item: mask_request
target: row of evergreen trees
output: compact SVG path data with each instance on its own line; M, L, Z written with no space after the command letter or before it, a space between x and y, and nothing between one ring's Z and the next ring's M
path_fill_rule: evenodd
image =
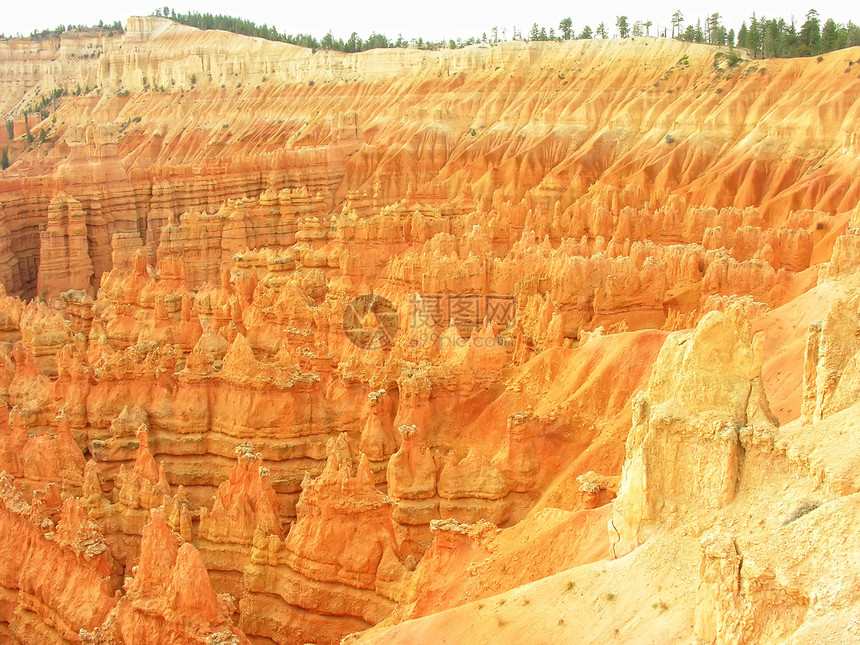
M754 14L735 31L724 26L720 13L714 13L693 23L687 23L680 9L672 14L669 27L654 31L653 35L678 39L683 41L746 48L756 58L813 56L848 47L860 45L860 26L851 22L841 24L832 19L822 20L813 8L806 15L803 24L796 26L794 20L770 19ZM375 32L364 40L354 31L347 40L336 38L330 32L320 39L308 34L285 34L266 24L258 25L251 21L226 15L196 12L180 13L166 6L155 10L154 15L167 17L180 23L205 30L215 29L287 43L309 48L353 53L371 49L414 46L424 49L455 48L480 43L496 43L508 39L508 29L495 27L479 37L444 41L426 41L420 38L408 41L400 36L394 40ZM535 23L525 37L516 27L511 32L511 40L550 41L597 38L650 36L655 23L651 20L630 22L628 16L617 16L613 30L601 22L594 31L588 24L577 33L570 17L561 20L557 29L542 27ZM91 27L83 25L62 25L52 30L35 31L29 36L34 39L56 37L67 31L78 30L82 31L103 30L110 34L123 32L120 21L109 24L101 22Z
M755 56L768 57L787 57L816 55L860 45L860 26L849 21L847 25L838 24L832 19L828 19L822 24L816 11L812 10L806 15L806 20L798 31L793 23L788 24L782 19L751 18L749 29L744 22L739 31L737 39L738 46L750 49Z
M107 32L108 36L125 33L121 22L117 20L113 23L106 23L100 20L98 24L92 26L82 25L60 25L53 29L47 29L39 31L35 30L28 37L34 40L44 40L50 38L57 38L62 34L67 32L76 31L86 32L99 31ZM0 32L0 39L6 39L5 35Z
M671 20L671 34L667 33L669 28L665 28L655 35L674 38L684 41L747 48L757 55L767 57L786 57L815 55L853 46L860 45L860 26L853 23L841 24L830 18L822 23L817 10L810 10L798 29L793 20L788 24L784 19L769 19L752 14L748 26L745 20L738 31L726 28L719 13L710 14L706 18L686 25L682 11L674 11ZM570 19L566 17L559 25L558 37L553 29L538 28L537 24L533 25L529 36L529 40L556 40L576 38L607 37L607 30L602 22L594 33L588 26L576 37ZM617 16L613 34L623 38L649 35L653 22L649 20L636 22L631 26L627 16Z
M273 26L257 25L253 21L226 15L196 12L180 13L166 6L155 10L154 15L166 17L182 24L204 30L215 29L292 44L313 49L325 49L353 53L378 48L405 47L419 42L410 43L401 37L392 41L382 34L373 33L364 41L355 32L346 40L334 38L330 32L320 40L308 34L283 34ZM433 43L443 47L446 43Z
M671 19L671 37L688 42L704 43L749 49L754 57L797 57L817 55L849 47L860 45L860 26L850 21L846 24L840 24L830 18L822 23L817 11L813 9L808 12L803 23L798 28L793 21L787 22L783 19L769 19L752 14L748 24L744 21L738 31L726 28L719 13L713 13L706 17L703 25L700 18L695 24L686 24L682 11L675 11ZM607 37L605 25L601 23L594 35L588 26L578 36L574 36L570 19L566 18L559 24L559 34L557 38L553 29L538 28L537 24L533 25L529 36L529 40L544 40L601 37ZM630 26L627 16L616 17L616 35L622 37L650 35L651 21L637 22ZM659 35L667 37L667 27Z
M666 27L653 35L676 38L683 41L747 48L754 57L788 57L816 55L860 44L860 26L853 23L841 24L830 18L822 22L817 11L813 9L808 12L802 25L798 29L793 20L758 18L755 13L737 30L726 28L719 13L709 14L706 19L687 24L681 11L675 11L670 19L671 31ZM266 24L260 26L249 20L229 16L198 12L178 13L166 6L155 10L154 15L167 17L180 23L202 29L216 29L288 43L314 49L335 50L349 53L381 48L415 46L426 49L453 48L479 43L494 43L508 39L507 30L495 27L480 37L445 41L404 40L401 36L393 41L382 34L374 33L364 40L354 33L346 40L334 38L330 32L320 39L308 34L285 34ZM594 30L586 25L577 33L569 16L560 21L558 29L541 27L535 23L525 37L516 27L511 33L512 40L547 41L652 35L652 20L630 22L627 16L618 16L611 32L602 22Z
M794 21L787 22L783 19L769 19L752 14L748 25L745 20L737 32L732 29L727 30L719 13L710 14L706 19L703 30L701 19L683 29L684 19L680 11L674 13L672 19L672 35L686 41L733 46L749 49L755 57L789 57L817 55L849 47L860 45L860 26L850 21L846 24L840 24L831 18L822 22L817 11L813 9L806 14L804 22L798 27Z

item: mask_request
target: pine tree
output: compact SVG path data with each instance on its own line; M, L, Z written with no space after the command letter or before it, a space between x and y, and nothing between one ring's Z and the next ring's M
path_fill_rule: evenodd
M7 149L4 148L2 152L2 156L0 156L0 170L4 170L8 168L10 164L8 157Z
M745 22L743 22L741 27L738 32L737 39L737 43L738 47L744 48L747 46L747 42L748 30Z
M806 21L801 28L800 36L801 42L808 47L809 55L819 53L821 35L820 28L820 24L817 11L813 9L806 14Z
M618 16L616 20L616 26L619 32L619 36L622 38L628 37L630 30L627 16Z
M833 19L828 19L825 23L821 33L821 52L825 53L836 50L839 29L836 23Z
M754 12L751 18L751 23L746 38L746 47L752 50L753 58L756 58L761 44L761 41L758 21Z
M683 13L679 10L676 10L673 14L671 19L672 25L672 38L676 38L676 29L677 31L677 36L680 37L682 32L681 31L681 27L684 21Z
M762 43L762 52L764 57L778 57L782 55L783 51L783 40L782 36L784 25L784 21L768 20L764 24Z
M697 24L693 32L693 41L699 43L705 43L705 38L704 33L701 26L701 21L697 19Z
M568 17L561 20L559 24L559 29L561 33L561 37L565 40L569 40L573 38L574 34L572 25L572 21L570 17Z
M722 28L720 23L721 17L719 13L715 13L708 16L708 23L707 27L708 33L708 42L711 44L723 44L721 35Z

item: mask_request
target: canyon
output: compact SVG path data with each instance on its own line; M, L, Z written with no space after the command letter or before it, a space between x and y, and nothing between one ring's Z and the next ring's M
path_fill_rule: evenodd
M344 54L183 26L161 17L130 17L122 34L68 31L57 38L0 40L0 107L14 127L0 136L11 162L0 179L0 641L17 644L124 643L304 645L448 642L854 643L860 640L860 449L860 47L802 59L732 60L720 48L661 38L498 43L450 50L386 49Z

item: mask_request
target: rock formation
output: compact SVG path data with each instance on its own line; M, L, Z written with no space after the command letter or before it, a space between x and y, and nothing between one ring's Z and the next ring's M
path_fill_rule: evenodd
M737 490L743 456L741 433L760 423L770 429L779 423L769 410L761 375L762 336L750 337L750 325L740 308L735 307L724 313L710 312L692 332L676 332L668 336L653 369L647 392L638 394L634 400L633 426L627 439L626 459L610 529L616 555L622 555L641 543L654 526L673 522L672 514L685 514L691 506L708 509L723 508L733 500Z
M203 645L215 642L245 644L248 639L230 623L230 603L215 594L211 587L206 569L196 549L171 532L160 511L153 511L151 519L144 530L139 561L133 569L133 576L126 578L125 593L102 625L89 632L81 631L81 641L93 644L171 642L192 645Z
M320 643L337 643L344 634L363 629L380 621L391 612L393 605L385 583L401 568L391 517L391 501L375 487L367 457L362 455L356 465L352 454L353 448L344 434L329 440L327 462L323 471L315 480L306 475L297 509L298 517L287 538L283 541L262 522L256 530L250 566L245 569L245 591L240 606L242 613L241 625L246 633L286 644L300 644L311 638Z
M423 643L443 635L453 642L612 642L797 643L857 640L859 563L853 537L860 483L860 340L860 185L858 179L856 47L809 59L755 59L714 65L716 48L661 38L502 43L436 51L397 47L346 55L185 26L158 17L130 18L122 35L71 31L56 39L0 41L0 104L20 137L36 96L75 87L52 104L47 139L18 150L0 183L0 641L14 643Z

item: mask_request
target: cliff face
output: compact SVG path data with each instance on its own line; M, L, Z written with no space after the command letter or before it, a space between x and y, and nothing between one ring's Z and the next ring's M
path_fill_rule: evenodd
M379 50L348 56L184 27L159 18L131 18L123 36L64 35L58 42L0 42L0 107L20 114L56 88L84 90L59 98L46 122L26 121L47 140L14 150L13 165L0 175L0 454L5 525L0 552L0 634L10 642L335 643L354 631L366 642L417 642L444 627L458 642L535 641L538 631L603 642L657 630L669 642L775 642L837 633L857 612L854 563L837 585L800 558L803 543L853 558L841 541L856 514L857 455L851 450L858 385L858 79L849 49L811 60L742 61L732 66L712 48L659 39L504 44L451 51ZM767 544L795 557L785 566Z
M21 111L55 89L92 89L88 95L63 98L47 123L28 123L32 131L50 131L48 142L22 154L0 183L0 196L14 260L10 289L33 296L40 260L39 225L52 199L62 190L82 204L96 283L109 266L113 236L136 233L154 263L165 223L175 222L162 253L188 252L189 278L211 281L217 256L207 249L222 249L222 261L240 247L291 245L289 238L275 243L270 235L289 234L289 201L279 204L280 217L270 223L273 194L253 209L222 205L226 199L257 198L267 189L307 189L312 201L319 192L329 212L355 212L361 220L401 201L407 221L419 210L431 221L407 227L420 235L448 232L450 215L474 212L482 200L503 242L525 225L540 237L648 240L732 249L732 259L743 263L758 257L775 268L804 269L812 246L836 225L829 216L854 208L860 191L855 176L858 78L846 65L853 49L816 61L745 61L730 67L709 48L650 38L617 42L513 43L451 51L375 50L351 57L211 31L202 32L157 18L130 18L125 35L106 38L73 33L41 45L12 40L0 44L0 86L4 87L2 109ZM205 241L193 251L184 244L197 219L213 210L220 214L206 225ZM719 275L750 269L729 267L715 271L709 283L719 291ZM52 257L49 271L59 278L68 261ZM759 209L719 215L706 209ZM349 192L357 191L352 209L344 207ZM295 203L299 221L305 206Z

